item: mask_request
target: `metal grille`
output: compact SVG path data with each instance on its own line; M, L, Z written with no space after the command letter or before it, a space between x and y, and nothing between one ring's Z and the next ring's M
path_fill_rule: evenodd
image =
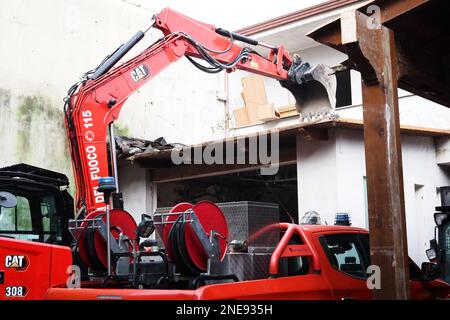
M163 243L162 236L162 225L156 225L155 228L157 232L155 234L155 238L157 241L159 249L160 248L165 248L164 241ZM160 207L162 208L157 208L154 213L154 215L157 214L164 214L169 213L172 208L173 207ZM158 218L154 217L154 221L157 222L161 222L161 218L159 216Z
M268 226L279 222L279 204L247 201L241 201L239 202L233 202L219 203L217 204L224 214L227 220L229 231L229 240L248 240L249 247L275 247L279 240L279 230L275 229L269 230L257 237L251 237L256 235L257 232Z
M235 274L241 280L263 279L269 277L269 267L271 255L279 240L279 227L266 229L268 226L279 223L279 204L245 201L235 202L217 203L218 207L222 210L227 221L229 232L229 241L236 240L248 240L248 252L228 252L221 264L221 273L226 274ZM169 206L156 209L155 213L163 214L168 213L171 209ZM158 232L156 238L160 247L164 247L161 237L162 233ZM260 235L255 237L256 233Z
M234 274L242 281L247 280L251 280L268 278L269 274L269 266L270 262L271 254L261 254L239 253L227 253L222 263L222 273L227 274Z
M229 241L236 240L249 240L248 247L275 247L279 241L279 229L273 229L263 233L258 237L253 239L252 236L266 226L274 224L279 222L279 204L247 201L241 201L239 202L226 202L217 204L224 214L227 221L229 232ZM171 207L162 207L156 209L155 213L161 214L170 212ZM156 237L159 247L164 247L161 237L162 236L160 228L157 228L158 233Z

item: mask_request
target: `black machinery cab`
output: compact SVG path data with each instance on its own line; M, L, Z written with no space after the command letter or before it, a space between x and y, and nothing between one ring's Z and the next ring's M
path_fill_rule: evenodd
M437 234L434 239L430 241L430 248L426 252L427 256L429 260L435 262L439 265L441 278L450 284L450 186L449 186L439 188L441 196L441 206L436 207L436 213L434 214L434 218L436 225Z
M72 238L68 230L68 221L74 217L73 199L68 190L69 180L66 175L52 171L25 164L17 164L0 169L0 193L14 198L13 205L0 206L0 236L53 244L70 245Z

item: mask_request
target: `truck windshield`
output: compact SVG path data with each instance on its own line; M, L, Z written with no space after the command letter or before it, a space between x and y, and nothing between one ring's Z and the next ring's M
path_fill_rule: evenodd
M369 265L369 244L367 235L359 234L334 234L332 235L328 235L322 236L320 240L323 248L327 255L331 265L336 269L344 273L360 278L366 278L367 276L366 270Z
M17 206L10 208L0 207L0 235L23 240L32 240L42 242L47 242L54 241L57 231L57 213L55 194L49 191L32 189L28 191L24 190L7 190L16 196L17 200Z

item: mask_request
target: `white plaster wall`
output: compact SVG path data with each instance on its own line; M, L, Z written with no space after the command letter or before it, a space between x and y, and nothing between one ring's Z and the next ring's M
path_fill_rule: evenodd
M450 130L450 109L441 105L403 91L404 95L399 97L400 124L404 125L435 129ZM349 107L340 108L337 110L340 117L345 118L363 120L363 111L361 101ZM360 85L354 86L352 80L352 93L360 91ZM352 73L353 78L354 73Z
M328 224L334 224L334 213L342 211L351 213L352 225L360 227L367 227L366 223L364 195L365 157L362 131L337 129L332 130L328 141L309 140L305 142L301 137L297 140L299 213L300 217L308 210L316 210ZM433 138L402 135L403 172L404 179L405 205L407 224L409 256L418 264L427 260L425 252L429 245L429 240L434 237L434 222L433 215L439 202L437 187L450 184L450 171L445 166L441 167L436 164L435 146ZM414 185L423 185L423 199L419 199L422 205L417 205Z
M365 215L365 202L364 181L365 163L363 139L363 132L359 130L336 130L336 150L338 184L336 189L338 201L337 212L350 212L352 215L352 224L356 226L368 227Z
M141 219L141 214L150 214L153 212L147 212L148 204L152 197L151 190L149 187L149 180L145 169L142 168L137 165L130 162L120 162L119 169L119 186L120 190L123 194L124 202L124 209L130 213L138 223Z
M402 145L404 177L405 205L407 219L408 237L408 241L410 256L417 262L427 261L425 251L429 246L429 240L434 237L434 229L435 225L433 217L435 206L440 205L440 201L437 191L437 187L442 186L449 185L450 181L450 171L445 171L436 165L436 156L434 152L434 142L432 138L406 136L402 138ZM423 199L420 199L421 205L416 202L415 189L415 185L423 185Z
M333 224L334 220L334 215L338 207L337 185L338 181L335 140L334 131L330 130L328 141L312 140L305 140L299 135L297 138L297 168L299 221L307 211L313 210L319 213L323 223Z

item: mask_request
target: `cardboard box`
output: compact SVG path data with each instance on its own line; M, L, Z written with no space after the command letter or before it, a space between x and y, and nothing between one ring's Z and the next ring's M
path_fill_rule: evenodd
M235 118L235 123L236 127L240 127L245 126L250 124L249 118L248 116L247 109L244 107L241 108L233 110L234 120Z
M276 109L275 109L273 104L268 104L264 105L259 105L257 109L258 115L258 120L261 121L269 121L279 119L280 115Z
M246 109L248 116L249 122L252 124L260 123L261 122L258 118L258 109L260 105L259 104L251 103L246 103L245 109Z
M295 106L296 105L290 105L288 106L280 107L279 109L280 117L283 118L297 115L299 114Z
M268 103L265 89L264 82L262 77L257 75L251 75L253 76L248 76L241 79L242 82L243 94L242 94L246 107L248 104L265 105Z

